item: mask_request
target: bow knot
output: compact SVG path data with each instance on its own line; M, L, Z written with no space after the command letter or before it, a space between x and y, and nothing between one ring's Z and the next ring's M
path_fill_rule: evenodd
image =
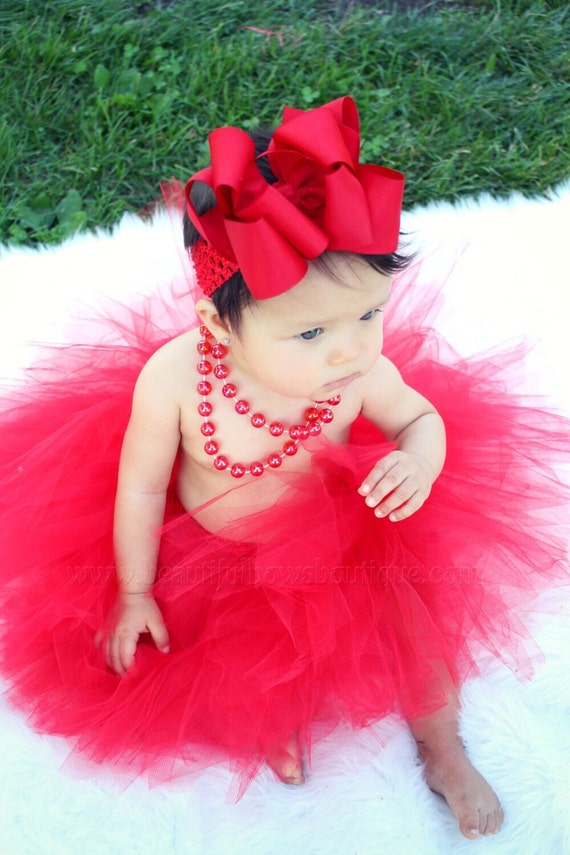
M324 194L322 184L322 179L316 182L313 175L307 178L305 178L300 175L298 180L280 181L272 185L276 189L290 202L297 208L312 220L318 223L322 222L324 205Z

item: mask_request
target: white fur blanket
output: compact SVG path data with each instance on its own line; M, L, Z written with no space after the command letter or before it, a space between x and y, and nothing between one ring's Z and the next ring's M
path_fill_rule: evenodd
M532 683L521 684L504 668L464 686L463 736L472 759L496 789L505 807L506 821L500 835L471 842L462 838L443 800L426 788L410 736L404 726L390 720L365 733L337 732L316 747L308 784L298 789L276 783L269 771L256 779L237 806L223 801L231 778L224 768L213 769L191 782L150 790L141 780L122 793L105 777L76 780L62 765L68 753L63 740L37 736L0 697L0 855L74 855L162 853L166 855L268 855L354 855L461 855L468 852L498 855L558 855L570 851L570 794L568 732L570 635L568 599L560 592L546 597L529 620L546 658ZM501 203L485 198L408 212L404 224L428 256L424 275L452 270L444 289L446 301L437 324L459 352L466 354L526 335L535 342L525 382L527 391L546 396L553 405L570 413L568 230L570 222L570 184L537 201L515 196ZM180 264L168 218L159 214L151 224L127 216L112 233L79 236L54 249L0 249L0 377L14 377L29 358L33 341L64 341L73 313L98 304L105 294L124 299L154 290L180 274Z

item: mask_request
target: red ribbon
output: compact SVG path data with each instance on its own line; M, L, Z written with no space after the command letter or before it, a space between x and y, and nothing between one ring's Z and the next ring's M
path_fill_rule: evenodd
M397 250L404 182L403 174L383 167L359 164L360 136L358 110L352 98L344 97L308 112L285 107L282 125L274 132L267 155L271 168L278 180L276 184L267 184L257 165L253 142L247 133L234 127L220 127L209 134L211 165L190 178L185 188L188 215L202 236L223 256L238 265L254 299L264 299L275 296L295 286L307 272L307 260L315 259L326 251L343 251L361 254L387 254ZM191 188L196 181L206 182L214 191L217 205L199 217L190 200Z

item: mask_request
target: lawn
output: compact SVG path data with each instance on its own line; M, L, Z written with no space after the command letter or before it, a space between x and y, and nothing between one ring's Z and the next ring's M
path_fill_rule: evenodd
M406 207L438 198L450 200L487 191L500 197L516 189L528 195L542 194L570 174L569 8L565 0L440 2L414 7L415 0L352 4L311 0L177 0L159 3L130 0L3 0L0 16L1 39L0 124L1 178L0 241L17 243L56 242L79 229L115 224L124 212L141 210L156 198L160 181L173 176L183 179L207 161L207 133L218 124L231 123L245 127L278 122L283 103L306 109L350 92L360 107L363 131L362 159L401 169L407 176Z

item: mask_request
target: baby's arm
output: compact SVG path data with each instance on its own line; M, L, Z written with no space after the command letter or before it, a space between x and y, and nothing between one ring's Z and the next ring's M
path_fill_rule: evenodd
M377 463L361 484L359 491L377 516L387 516L393 521L405 519L419 509L429 494L432 485L442 469L445 457L445 429L441 418L431 403L412 388L406 385L394 365L382 356L371 373L369 390L363 402L362 413L380 428L386 438L397 443L398 449L389 454Z
M121 677L132 664L140 634L149 632L158 648L168 653L168 634L158 607L150 593L155 574L159 545L159 532L163 521L167 490L180 440L179 409L166 358L159 352L145 366L135 387L131 417L123 442L115 507L114 542L119 592L112 619L111 631L105 640L107 662Z

